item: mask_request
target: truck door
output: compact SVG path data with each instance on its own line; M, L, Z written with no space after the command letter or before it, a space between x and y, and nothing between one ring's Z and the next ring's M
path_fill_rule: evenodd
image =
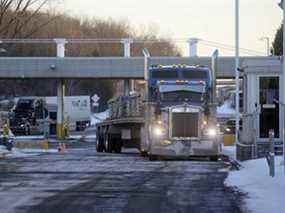
M260 107L259 128L259 135L261 139L269 138L269 130L273 128L275 135L276 138L279 138L280 133L279 122L279 105L275 100L279 101L279 77L277 76L261 76L263 77L259 77L259 101Z

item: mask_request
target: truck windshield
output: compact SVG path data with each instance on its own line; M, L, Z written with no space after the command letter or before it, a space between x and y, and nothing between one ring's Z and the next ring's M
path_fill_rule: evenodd
M183 101L199 103L203 101L203 93L200 93L188 91L175 91L171 92L167 92L161 93L161 101L166 102L172 102Z
M151 76L152 78L165 79L174 78L178 78L178 72L176 71L170 70L172 71L165 71L161 70L159 71L155 71L151 72Z
M183 73L183 77L187 79L205 79L206 81L208 73L206 71L200 70L196 71L198 70L189 70L181 72Z

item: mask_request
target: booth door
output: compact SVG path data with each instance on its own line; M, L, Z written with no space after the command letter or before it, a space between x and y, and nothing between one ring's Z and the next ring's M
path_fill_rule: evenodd
M279 122L279 104L277 103L279 100L279 77L277 76L267 76L265 77L260 77L259 80L259 98L260 108L259 129L259 134L260 138L269 138L269 130L273 129L275 134L275 138L279 138L280 133Z

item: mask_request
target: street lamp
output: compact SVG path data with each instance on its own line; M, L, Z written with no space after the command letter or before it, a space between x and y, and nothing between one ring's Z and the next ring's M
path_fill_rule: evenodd
M270 56L270 38L268 37L263 37L259 39L262 41L266 41L266 46L267 56Z
M239 105L239 0L235 0L235 42L235 74L236 92L236 111L235 132L235 139L236 145L238 144L239 122L240 118Z
M283 124L282 132L283 146L283 151L284 169L284 174L285 172L285 111L284 107L285 99L285 65L285 29L284 31L285 23L285 1L283 0L280 1L279 5L283 11L283 64L282 81L282 92L283 90L282 99L282 105L283 103L282 112Z

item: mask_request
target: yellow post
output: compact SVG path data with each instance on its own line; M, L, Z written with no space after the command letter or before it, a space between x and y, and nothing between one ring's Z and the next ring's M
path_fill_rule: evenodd
M3 137L6 143L8 141L10 130L8 125L7 122L4 126L3 131Z
M64 80L60 80L58 85L57 96L57 139L62 140L60 139L64 139L64 90L65 92Z
M49 141L47 140L45 141L44 141L43 145L43 149L46 151L48 151L49 147Z

